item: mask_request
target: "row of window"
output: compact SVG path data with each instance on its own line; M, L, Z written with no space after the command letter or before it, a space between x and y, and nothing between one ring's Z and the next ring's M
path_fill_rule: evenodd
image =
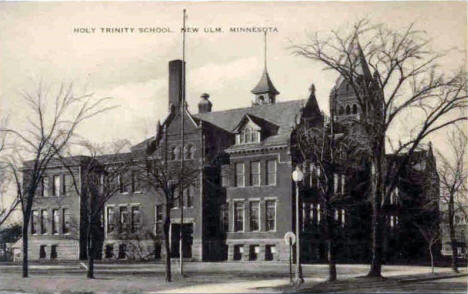
M303 203L303 215L302 213L303 220L302 224L303 226L303 231L307 231L312 227L314 227L320 224L323 218L323 212L320 204L312 203ZM336 224L340 225L344 227L346 223L346 213L345 209L334 209L334 219Z
M39 250L39 257L40 259L44 259L47 258L47 245L40 245ZM58 253L57 249L58 245L51 245L50 248L50 259L55 259L58 257Z
M344 114L348 115L353 114L357 114L358 112L358 106L355 104L351 105L353 106L347 105L345 106L347 107L340 106L339 111L338 109L338 114L340 115L344 115Z
M127 206L121 206L115 207L111 206L107 206L106 211L106 227L107 233L111 233L115 232L122 233L130 231L134 233L138 231L138 230L141 225L141 214L139 205L133 205Z
M70 233L71 217L70 210L67 208L58 209L52 209L52 214L49 219L49 211L46 209L36 210L32 210L31 230L31 234L46 234L50 233L55 234L66 234ZM49 227L52 229L49 231Z
M66 195L73 187L73 181L71 175L55 175L51 177L42 177L40 183L39 188L39 192L41 197L49 197L53 196L57 197ZM50 180L52 180L52 185L50 185Z
M176 160L181 159L181 146L170 146L169 149L168 159L171 160ZM184 159L194 159L195 152L195 148L193 145L189 144L184 146Z
M241 260L243 255L244 255L244 246L248 246L248 260L258 260L259 255L260 251L260 247L259 245L234 245L233 252L233 260ZM269 261L273 260L276 253L276 246L274 245L265 245L265 253L264 260Z
M236 144L244 144L259 143L260 141L260 131L249 127L245 127L239 134L236 134Z
M319 188L320 184L320 181L321 171L319 167L313 164L310 164L308 168L305 169L304 177L303 182L306 187L317 188ZM334 173L334 193L341 194L345 194L346 176L343 174Z
M391 215L387 216L387 222L390 227L391 228L392 228L396 227L399 223L399 217L394 215Z
M265 211L263 214L263 218L261 218L260 201L248 201L248 210L250 223L249 224L249 231L261 231L261 222L263 219L265 226L265 231L276 231L276 200L265 200ZM241 232L245 231L245 201L234 201L233 206L233 232ZM226 228L227 215L222 214L222 218L224 223L223 227Z
M276 166L276 160L267 160L265 168L262 168L262 165L260 161L253 161L249 163L240 162L235 164L234 186L239 187L251 186L270 185L276 185L276 173L277 175ZM222 174L222 186L226 187L230 186L229 181L229 174L225 169ZM250 164L250 173L248 179L246 176L246 164Z

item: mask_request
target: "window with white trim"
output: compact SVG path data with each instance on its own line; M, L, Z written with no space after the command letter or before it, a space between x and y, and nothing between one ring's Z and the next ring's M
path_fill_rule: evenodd
M244 163L236 163L235 165L235 169L236 173L235 176L236 176L235 180L237 188L238 187L244 187L245 185L245 168Z
M58 209L53 209L52 212L52 233L54 234L58 234L59 232L59 224L60 220L59 211Z
M139 207L140 206L132 206L131 208L132 220L132 224L131 228L132 232L137 232L139 228L141 225L141 213Z
M106 210L107 216L107 233L111 233L114 231L115 227L115 222L114 207L107 207L107 212Z
M41 234L45 234L48 233L48 211L46 210L42 210L41 213L41 220L40 218L41 226Z
M64 234L70 233L71 217L70 210L67 208L63 208L62 213L62 229Z
M59 175L54 175L53 178L53 196L60 196L61 192L61 176Z
M266 200L265 203L265 225L266 231L275 231L276 229L276 201L274 200Z
M259 223L260 221L260 202L258 201L250 201L249 204L250 225L250 230L253 231L259 231L260 229Z
M236 232L243 231L244 229L244 202L240 201L236 201L235 203L234 201L234 231Z
M251 179L251 185L254 186L260 186L261 173L260 162L258 161L254 161L256 162L251 162L251 167L250 171Z
M267 161L266 178L266 184L269 185L276 185L276 160L269 160Z

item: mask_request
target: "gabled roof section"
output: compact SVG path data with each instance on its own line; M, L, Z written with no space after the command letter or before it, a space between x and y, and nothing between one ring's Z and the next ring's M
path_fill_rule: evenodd
M168 126L173 120L176 116L178 111L175 106L171 105L171 107L168 116L164 120L162 124L158 121L156 135L145 140L131 147L131 151L133 152L138 150L142 150L148 148L153 149L157 147L161 138L163 128ZM186 107L185 109L185 113L188 117L190 122L194 124L195 127L199 127L199 120L190 113Z
M258 83L251 92L254 94L271 93L275 94L275 95L279 94L279 93L274 86L269 76L267 69L265 68L260 80Z
M296 125L298 119L302 114L302 110L307 100L293 100L291 101L281 102L273 104L268 104L258 105L254 107L241 108L215 112L200 113L193 115L198 119L216 126L232 134L239 124L247 115L257 125L268 128L274 128L270 136L261 141L260 145L267 145L288 144L290 139L291 132Z
M278 128L278 126L264 119L255 116L251 114L245 114L239 122L237 126L232 130L233 133L237 133L241 131L241 129L245 126L247 122L250 122L259 129L261 130L265 130L270 131L279 129Z

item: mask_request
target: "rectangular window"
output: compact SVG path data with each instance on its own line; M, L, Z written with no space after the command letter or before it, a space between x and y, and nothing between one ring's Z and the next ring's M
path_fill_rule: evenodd
M245 176L244 163L236 163L235 167L236 171L236 186L239 187L244 187L245 185Z
M129 222L128 221L128 211L127 207L123 206L121 206L120 209L120 219L119 232L121 233L126 231L127 230L127 226Z
M54 176L53 177L53 196L60 196L61 188L61 177L60 175L56 175Z
M45 197L49 197L49 179L48 177L44 177L43 179L42 177L42 196Z
M140 180L138 175L137 172L132 172L132 192L141 192Z
M48 231L48 214L47 210L42 210L41 213L41 234L46 234Z
M37 233L38 223L39 215L39 211L37 210L33 210L32 212L31 229L31 234L35 234Z
M251 165L250 175L251 177L251 185L254 186L260 186L260 180L261 176L260 167L260 162L256 161L258 162L252 162Z
M276 185L276 160L268 160L267 162L266 179L267 185Z
M54 234L58 234L59 232L59 221L60 223L59 213L58 209L53 209L52 212L53 221L52 224L52 233Z
M339 193L339 175L335 173L334 172L333 177L334 191L335 193Z
M249 204L250 225L250 230L253 231L259 231L259 220L260 216L259 214L260 210L259 201L251 201Z
M110 233L114 231L115 227L115 226L114 207L107 207L107 233Z
M221 223L220 227L222 230L222 232L228 232L228 224L229 226L228 219L228 204L223 204L221 205L220 216L220 223Z
M118 180L120 193L128 193L129 191L129 184L125 175L124 174L120 174L119 176L118 174Z
M266 231L273 231L277 228L275 227L276 213L276 202L273 200L268 200L265 202L266 208L265 216L266 226Z
M185 200L186 207L193 207L193 193L194 188L193 186L189 186L186 190L185 188L185 196L186 202Z
M64 208L62 212L63 213L62 218L62 225L63 233L66 234L70 232L70 219L71 215L70 214L70 210L66 208Z
M62 191L61 195L63 195L65 196L70 188L71 188L71 176L67 174L68 175L63 175L62 180L63 184L62 187Z
M132 216L132 232L137 232L141 224L141 217L140 213L139 206L132 206L131 210Z
M307 231L309 229L311 212L311 205L308 204L310 203L303 203L302 223L302 227L303 231Z
M221 183L222 187L228 187L229 185L229 166L225 166L227 167L222 168L221 173Z
M52 259L56 259L57 257L57 245L51 245L51 249L50 258Z
M245 230L244 229L244 203L242 202L235 202L234 205L234 231L236 232Z
M345 209L341 209L341 225L344 226L345 224L346 218L345 213Z
M156 205L155 208L155 234L157 235L161 235L163 232L163 205Z
M320 204L317 204L317 223L320 224L321 220L321 208Z

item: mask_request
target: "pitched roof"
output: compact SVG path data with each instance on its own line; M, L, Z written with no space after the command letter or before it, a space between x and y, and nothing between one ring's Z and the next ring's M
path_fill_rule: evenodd
M258 83L251 92L254 94L268 93L270 92L276 95L279 94L279 93L274 86L269 76L266 67Z
M212 124L228 132L232 132L238 125L241 120L248 114L261 120L265 121L278 127L278 132L262 141L261 145L283 144L288 142L290 137L291 132L295 125L297 119L300 115L306 101L301 99L271 104L264 104L251 107L234 109L222 111L202 113L194 114L194 117Z

